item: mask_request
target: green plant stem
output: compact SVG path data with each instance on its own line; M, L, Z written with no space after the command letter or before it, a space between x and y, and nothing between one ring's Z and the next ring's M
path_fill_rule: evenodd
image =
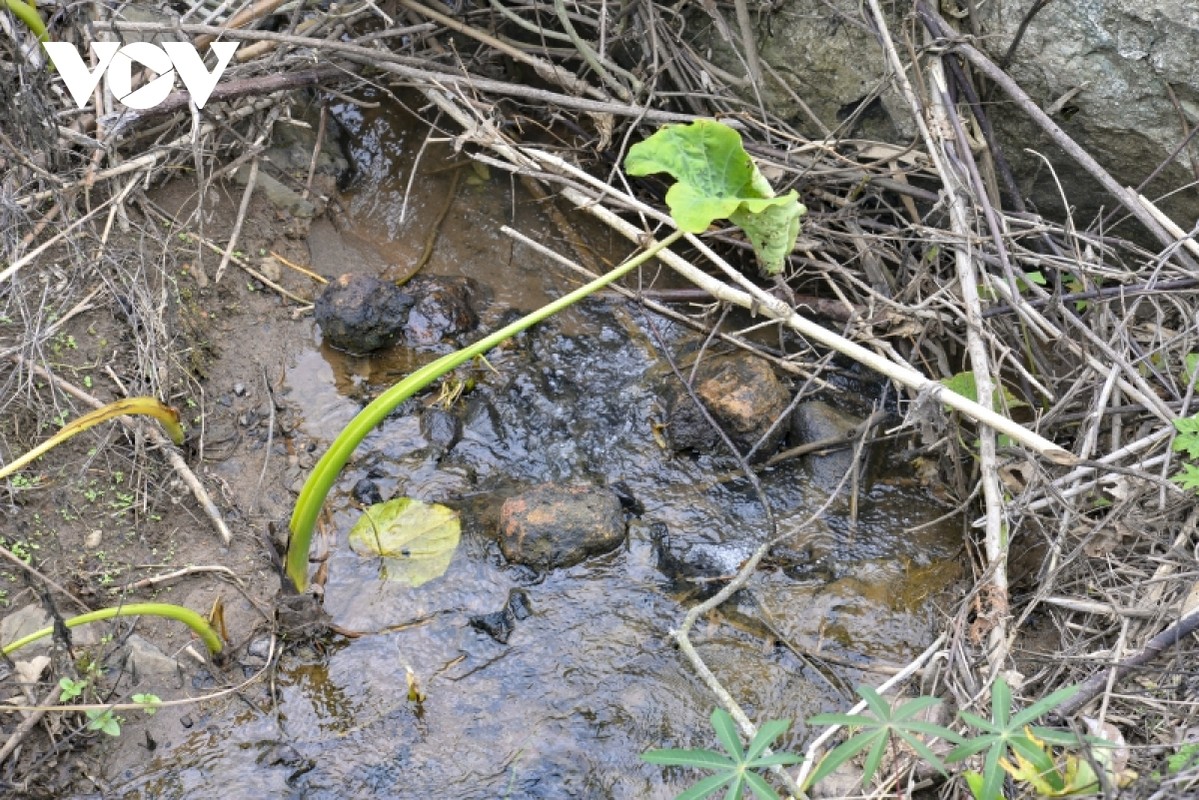
M224 647L219 636L202 615L185 607L164 603L135 603L121 606L105 608L79 615L66 620L65 625L69 628L93 622L119 617L149 615L172 619L186 624L204 643L212 654L219 655ZM4 646L1 652L6 656L27 645L52 633L54 627L47 627Z
M442 357L422 367L395 384L364 408L339 434L315 466L301 490L289 524L290 536L286 559L286 572L298 592L306 591L308 584L308 555L315 522L333 484L359 443L401 403L436 380L477 355L481 355L512 337L610 284L652 258L683 236L683 231L676 231L618 267L495 332L476 343Z
M21 0L5 0L5 6L19 19L43 42L48 39L48 34L44 23L33 6Z

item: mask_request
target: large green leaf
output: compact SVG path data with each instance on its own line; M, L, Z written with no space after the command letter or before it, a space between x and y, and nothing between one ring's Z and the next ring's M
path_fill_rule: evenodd
M666 201L677 224L688 233L702 233L715 219L728 219L743 229L753 246L762 269L768 274L778 273L799 235L800 218L806 211L794 190L781 197L776 197L774 191L743 147L740 135L730 127L712 120L698 120L688 125L666 125L647 139L632 146L625 160L626 173L637 176L666 172L678 181L668 190Z
M383 562L383 578L416 587L441 576L447 570L460 539L460 522L457 512L442 505L425 503L411 498L401 497L368 507L348 534L351 548L361 555L381 558Z

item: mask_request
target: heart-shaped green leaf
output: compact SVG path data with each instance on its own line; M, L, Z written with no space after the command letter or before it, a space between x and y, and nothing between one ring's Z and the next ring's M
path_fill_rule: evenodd
M401 497L368 507L348 534L350 545L355 552L368 557L380 557L383 561L382 575L386 579L417 587L444 574L448 568L460 539L460 522L457 512L442 505L426 503L411 498Z
M702 233L715 219L727 219L742 228L752 244L764 273L776 274L798 238L801 217L806 211L794 190L777 198L772 188L743 147L740 135L727 125L711 120L698 120L688 125L667 125L645 140L632 146L625 160L625 169L629 175L640 176L666 172L678 181L667 191L666 200L672 216L680 228L690 233Z

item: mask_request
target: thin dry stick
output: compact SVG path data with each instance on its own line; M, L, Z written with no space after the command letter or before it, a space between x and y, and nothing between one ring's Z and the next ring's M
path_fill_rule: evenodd
M4 762L20 743L41 720L47 712L47 707L61 691L58 687L53 687L41 702L41 707L30 708L28 715L9 736L0 750L0 763Z
M890 32L877 0L868 1L878 32L878 37L892 71L892 78L907 101L934 165L947 191L951 225L965 245L954 249L954 259L966 322L967 351L975 380L977 401L984 409L993 410L992 399L995 388L986 345L982 335L981 301L978 292L978 277L970 250L973 234L965 204L968 191L967 179L948 165L942 155L942 149L952 143L934 138L920 102L907 79L903 65L892 42ZM997 673L1006 657L1006 623L1009 605L1006 562L1008 545L1002 514L1003 499L997 471L995 430L983 427L979 432L979 460L985 513L984 548L990 571L990 596L986 599L994 609L988 656L992 673ZM929 69L938 132L951 130L948 120L949 109L944 108L946 96L945 77L939 61L935 59ZM968 149L958 154L961 159L973 158Z
M168 439L157 427L143 424L125 417L119 417L118 421L132 431L144 433L166 456L173 469L191 490L193 495L213 524L225 545L231 544L232 536L220 512L197 477ZM20 355L11 356L26 368L50 382L60 389L94 408L103 407L104 403L82 389L59 377L39 366L31 363Z
M1110 667L1106 667L1084 681L1079 692L1058 707L1054 713L1061 718L1069 717L1095 698L1111 680L1118 680L1136 667L1149 663L1169 648L1189 639L1190 635L1199 629L1199 609L1179 619L1150 640L1139 652Z
M0 555L10 561L62 595L68 598L86 612L93 610L74 594L42 573L34 567L21 559L5 547L0 546Z
M207 566L190 566L172 572L140 579L132 583L110 588L111 593L125 593L155 586L194 574L215 573L224 574L236 582L237 574L227 567L215 565Z
M259 168L259 159L255 156L251 161L249 173L234 225L220 262L217 268L214 278L214 284L219 282L235 250L247 212L250 200L256 187Z

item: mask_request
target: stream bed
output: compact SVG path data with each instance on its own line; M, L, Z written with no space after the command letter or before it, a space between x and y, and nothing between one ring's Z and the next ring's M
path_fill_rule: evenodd
M338 627L369 634L288 650L272 680L274 707L234 702L199 715L198 723L120 782L123 797L208 798L219 775L235 796L329 798L670 798L694 782L695 774L644 764L639 755L652 747L710 747L712 698L669 636L706 589L670 567L665 554L706 548L727 558L730 566L771 535L760 501L746 480L726 480L733 463L717 453L670 453L660 441L661 388L671 375L656 339L682 354L697 336L618 297L589 299L495 351L469 371L472 385L447 407L458 429L449 440L430 441L428 419L436 389L402 405L362 444L332 492L324 605ZM853 685L880 682L930 643L958 580L962 522L933 501L894 454L876 452L861 482L854 511L844 490L830 501L818 464L793 459L760 474L788 557L767 562L737 596L692 632L698 651L753 719L796 719L783 746L800 751L807 739L803 718L851 705ZM358 172L343 197L340 218L314 222L309 240L313 267L329 277L354 271L379 275L417 261L431 240L433 252L421 273L473 280L478 327L469 341L577 285L579 279L499 233L505 224L566 253L565 237L509 177L450 165L467 159L443 140L421 147L427 133L399 108L365 112L341 108ZM510 496L543 483L614 487L626 504L627 538L622 546L571 567L540 572L507 562L496 543L501 504ZM286 363L283 400L301 420L295 439L319 454L369 397L449 346L397 347L373 357L350 357L321 343L316 326L305 322L310 344ZM462 541L445 575L415 590L380 578L380 563L350 551L346 534L360 513L354 490L365 480L384 498L406 496L445 504L461 513ZM601 260L617 261L629 252L626 245L572 217ZM502 635L479 621L515 608ZM409 675L418 680L424 701L409 700Z

